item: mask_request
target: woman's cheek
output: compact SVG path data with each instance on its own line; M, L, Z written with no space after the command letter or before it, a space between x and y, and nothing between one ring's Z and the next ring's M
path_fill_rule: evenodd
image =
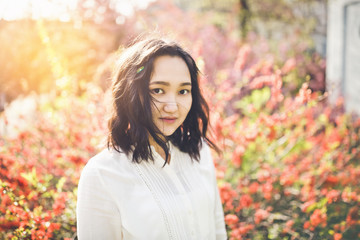
M191 108L192 104L192 97L190 96L188 100L187 107L187 111L189 112Z

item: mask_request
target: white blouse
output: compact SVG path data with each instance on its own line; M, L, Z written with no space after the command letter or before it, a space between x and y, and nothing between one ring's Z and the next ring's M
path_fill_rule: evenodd
M200 153L200 162L192 161L189 155L182 152L174 146L170 144L171 162L163 168L164 160L152 147L155 162L143 162L139 164L133 163L125 154L106 149L89 160L82 172L78 187L77 216L77 232L79 240L103 239L144 240L185 240L189 239L200 240L217 240L227 239L224 221L224 215L215 178L215 170L208 145L204 143Z

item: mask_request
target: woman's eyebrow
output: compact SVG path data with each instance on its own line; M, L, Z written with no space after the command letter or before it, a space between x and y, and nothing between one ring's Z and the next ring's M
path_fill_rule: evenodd
M154 82L150 82L150 85L156 84L169 86L171 84L169 82L161 81L152 81Z
M169 86L170 84L169 82L163 81L152 81L154 82L150 82L150 85L158 84L161 85ZM184 82L179 85L181 86L185 86L189 85L190 86L192 85L191 82Z

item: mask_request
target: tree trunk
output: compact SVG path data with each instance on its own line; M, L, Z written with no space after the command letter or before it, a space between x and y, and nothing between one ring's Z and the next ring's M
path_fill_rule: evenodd
M240 27L241 33L241 37L244 39L246 36L248 32L249 28L249 22L251 17L251 13L248 0L239 0L240 7L239 18Z

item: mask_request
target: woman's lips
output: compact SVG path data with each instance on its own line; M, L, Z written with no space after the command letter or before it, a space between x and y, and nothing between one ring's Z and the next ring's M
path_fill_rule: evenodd
M159 119L166 123L171 124L175 122L176 120L176 118L161 118Z

